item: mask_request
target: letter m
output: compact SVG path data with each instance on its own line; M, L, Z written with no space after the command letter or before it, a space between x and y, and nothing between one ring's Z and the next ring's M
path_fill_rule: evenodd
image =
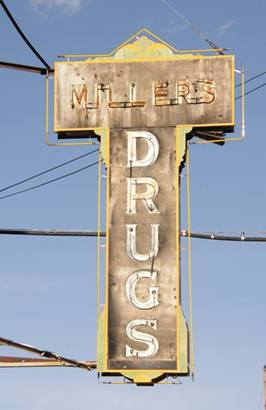
M72 97L71 95L72 108L76 107L75 106L75 104L82 105L83 105L85 108L87 103L88 93L87 86L84 84L80 84L78 85L72 85Z

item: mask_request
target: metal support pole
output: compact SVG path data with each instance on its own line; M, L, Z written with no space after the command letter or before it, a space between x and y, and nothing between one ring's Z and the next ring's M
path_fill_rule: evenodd
M263 406L264 410L266 410L266 366L265 364L263 371L263 386L264 396L263 394L264 398L264 404Z
M34 358L18 357L0 356L0 368L27 367L77 367L72 364L53 359L44 359ZM98 364L94 361L83 361L85 362L81 362L85 366L91 369L96 369L97 365Z

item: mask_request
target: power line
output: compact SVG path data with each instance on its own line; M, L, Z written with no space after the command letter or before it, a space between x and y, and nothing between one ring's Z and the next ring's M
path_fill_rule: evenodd
M218 50L219 50L219 54L223 54L223 51L213 42L208 39L205 33L204 33L196 26L189 21L189 20L167 1L165 0L161 0L162 3L166 6L175 14L188 26L203 40L212 48Z
M207 42L210 47L214 49L218 49L220 54L223 54L223 51L214 43L210 41L207 37L198 27L193 24L182 14L166 0L161 0L161 2L165 5L175 14L187 25L202 39ZM263 72L258 74L246 80L244 83L245 84L254 80L260 77L265 74L266 74L266 71ZM244 95L247 95L266 85L266 83L263 83L263 84L245 93ZM235 87L238 87L242 85L242 83L238 83ZM237 100L241 98L241 96L239 96L234 99Z
M186 237L190 236L192 238L204 239L209 240L230 241L237 242L235 241L246 242L266 242L266 236L251 236L243 232L239 235L222 234L211 232L207 233L199 232L190 232L190 233L186 230L182 230L180 233L182 237Z
M70 160L55 166L48 169L44 171L42 171L30 177L24 179L18 182L5 187L0 189L0 192L3 192L9 189L22 184L40 176L55 170L66 165L85 157L86 157L98 151L98 149L96 149L84 154L83 154Z
M16 235L23 236L27 235L34 236L46 236L69 237L97 237L99 233L95 230L71 230L49 229L41 229L19 228L18 229L0 228L0 235ZM255 234L261 236L256 236L243 232L238 235L234 235L230 233L201 232L197 232L193 231L189 233L187 230L180 230L180 237L186 237L190 236L191 238L200 239L221 241L246 242L266 242L265 232L258 232ZM101 231L100 234L101 237L105 237L107 232Z
M266 71L262 72L250 78L245 81L244 80L244 84L245 84L249 82L254 80L254 79L258 78L263 75L266 74ZM239 84L235 85L236 88L241 86L243 84L241 83L237 83Z
M16 228L18 229L10 228L12 229L6 228L0 228L0 235L7 235L30 236L42 236L65 237L95 237L99 236L97 231L85 230L71 230L49 229L44 229ZM106 233L102 231L100 234L101 237L105 237Z
M13 341L12 340L0 337L0 344L1 344L16 348L31 352L39 355L45 358L58 360L65 364L84 369L88 370L92 370L96 368L96 362L91 362L85 363L87 362L82 362L72 359L70 359L56 353L44 350L39 349L33 346L28 345Z
M73 175L78 173L95 165L98 164L98 161L97 161L93 163L66 174L65 174L61 176L39 184L26 189L25 189L3 196L0 197L0 200L10 197L14 196L27 192L40 188L54 182Z
M47 70L51 70L51 68L50 66L45 60L34 47L20 28L9 10L4 2L4 0L0 0L0 4L11 22L24 41L32 51L35 55L44 65L47 69Z
M266 82L265 82L249 91L245 92L244 95L245 96L252 93L261 88L265 86L266 84ZM237 100L243 97L242 96L242 95L239 96L234 99Z

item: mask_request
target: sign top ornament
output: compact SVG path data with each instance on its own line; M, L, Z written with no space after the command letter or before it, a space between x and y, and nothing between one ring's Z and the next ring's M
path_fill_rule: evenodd
M109 59L110 57L119 59L136 58L150 58L163 57L172 56L179 51L173 47L165 42L157 36L156 36L146 29L142 29L132 37L124 43L111 52L113 53L103 56L98 57ZM95 58L92 54L88 59ZM154 38L154 42L150 37Z

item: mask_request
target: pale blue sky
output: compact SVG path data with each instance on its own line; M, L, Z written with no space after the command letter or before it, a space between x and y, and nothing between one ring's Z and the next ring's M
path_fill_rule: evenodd
M160 386L144 389L133 386L113 386L98 384L97 375L76 369L0 369L1 392L0 407L6 410L69 410L102 409L129 410L147 407L158 410L162 407L204 410L262 410L262 370L266 360L265 299L265 244L256 244L201 241L194 239L192 246L196 378L193 384L189 378L179 386ZM1 336L49 349L77 359L94 359L96 350L95 296L96 292L96 244L93 238L1 237L1 288L0 301ZM144 25L179 49L205 48L206 44L158 0L24 0L16 1L6 0L7 5L41 54L52 64L61 53L102 53L110 51ZM265 87L246 97L247 139L238 143L228 143L223 148L213 145L192 145L191 153L192 230L238 232L266 231L265 140ZM1 69L1 100L0 125L1 161L0 188L85 152L87 148L51 148L44 144L44 78L37 75ZM92 168L77 175L35 191L0 201L1 227L22 228L96 229L96 169ZM191 1L168 0L171 4L206 33L210 39L220 46L232 48L239 68L245 66L247 78L265 70L265 21L266 1ZM38 61L18 36L0 9L0 60L39 65ZM97 157L93 156L65 168L67 173L93 161ZM184 239L183 246L184 269L187 255L187 243ZM265 81L265 76L250 84L251 89ZM2 348L0 354L11 353L10 349ZM64 171L60 170L53 175L61 175ZM234 135L239 137L239 127Z

